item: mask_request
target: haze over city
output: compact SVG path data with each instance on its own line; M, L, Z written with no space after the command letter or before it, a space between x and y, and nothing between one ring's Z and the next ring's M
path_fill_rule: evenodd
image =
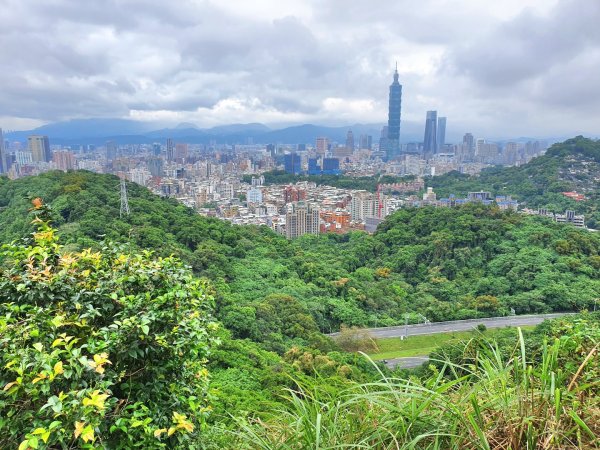
M450 119L448 133L455 140L467 131L492 137L593 134L600 103L595 76L600 68L600 3L586 0L481 2L477 1L408 0L396 2L287 1L169 2L155 4L126 1L77 2L71 1L40 2L8 0L0 13L0 58L6 68L0 74L0 124L4 129L24 130L55 121L90 117L126 118L172 125L187 121L201 127L233 123L261 122L273 126L306 123L338 125L387 122L387 90L397 61L402 92L402 127L423 126L426 110L439 110Z

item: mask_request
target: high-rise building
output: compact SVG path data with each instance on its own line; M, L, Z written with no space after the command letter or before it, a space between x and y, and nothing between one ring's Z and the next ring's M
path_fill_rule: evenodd
M359 145L360 149L366 149L371 150L372 148L372 136L370 135L361 135L359 141Z
M337 158L324 158L323 161L322 173L326 175L338 175L341 173L340 168L339 159Z
M386 198L375 194L369 193L365 191L361 191L353 194L350 204L350 212L353 221L365 222L366 218L376 218L381 219L385 217L387 213L386 202Z
M69 151L63 150L55 151L52 155L52 159L58 170L64 171L75 170L75 158L73 153Z
M397 156L398 156L400 148L399 144L401 115L401 108L402 86L399 82L399 76L396 65L396 68L393 81L389 88L389 97L388 120L386 142L385 141L387 159L392 159Z
M289 240L306 234L319 234L320 230L320 215L318 209L309 205L304 202L295 202L288 205L286 215L286 236Z
M445 145L446 126L447 118L445 117L439 117L437 124L437 153L443 152Z
M294 153L284 155L284 164L286 173L293 174L297 175L301 173L302 168L301 167L301 158L299 154Z
M8 160L6 152L5 144L2 130L0 127L0 174L8 172L9 167L8 166Z
M173 161L175 156L174 153L174 145L172 139L171 140L170 138L166 140L166 158L169 162Z
M352 130L349 130L347 133L346 142L346 146L347 150L351 153L354 152L355 147L355 143L353 134Z
M516 164L517 160L518 152L518 144L515 142L507 142L505 145L503 154L504 164L508 165L512 165Z
M327 137L317 137L316 140L316 151L322 156L326 154L329 148L329 141Z
M174 159L178 162L184 162L186 158L187 160L188 154L188 144L184 143L177 143L175 146Z
M152 147L153 151L153 155L156 156L160 156L161 154L161 147L160 143L154 143Z
M321 167L319 164L319 160L316 158L309 158L308 161L308 174L311 175L320 175L321 173Z
M149 171L152 176L158 177L162 177L163 175L163 159L159 158L152 158L148 160L147 165Z
M474 138L472 134L470 133L466 133L463 138L463 144L466 144L468 150L474 154L474 148L475 150L474 142Z
M110 141L106 142L106 157L107 161L113 161L117 159L118 155L118 149L117 144L113 141Z
M28 136L28 148L32 155L32 160L34 163L39 162L50 162L52 158L48 136L36 135Z
M437 111L427 111L426 116L425 128L424 139L424 144L423 149L426 156L430 156L437 152Z

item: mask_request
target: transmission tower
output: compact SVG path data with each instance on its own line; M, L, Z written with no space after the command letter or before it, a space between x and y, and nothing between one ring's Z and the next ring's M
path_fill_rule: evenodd
M126 185L125 180L121 177L120 184L120 192L121 196L120 211L120 216L121 218L125 215L129 216L130 212L128 201L128 198Z

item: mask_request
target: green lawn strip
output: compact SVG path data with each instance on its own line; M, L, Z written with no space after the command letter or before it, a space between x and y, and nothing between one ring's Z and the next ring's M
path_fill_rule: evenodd
M478 331L464 331L460 332L451 332L425 335L411 336L403 341L400 337L375 339L380 351L368 354L373 360L377 360L428 355L438 347L446 343L469 339L475 335ZM490 329L485 332L485 337L492 338L494 334L503 329ZM529 330L535 328L534 326L520 327L524 330Z

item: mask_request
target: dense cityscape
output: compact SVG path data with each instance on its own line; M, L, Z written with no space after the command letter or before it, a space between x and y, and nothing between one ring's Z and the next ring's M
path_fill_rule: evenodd
M317 137L314 143L284 143L217 145L206 145L177 142L170 138L150 145L121 145L111 140L103 146L81 145L78 149L52 145L47 135L30 135L26 143L1 139L0 154L0 173L6 173L11 179L34 175L50 170L87 170L99 173L110 173L148 188L160 195L174 198L204 215L215 216L236 224L266 225L289 238L325 232L345 233L351 230L373 231L384 218L402 206L453 206L472 201L494 202L504 209L518 209L518 204L509 195L493 199L490 193L472 193L465 199L447 198L436 199L436 193L426 187L423 179L454 171L467 174L476 174L486 167L522 165L545 152L547 143L540 141L494 143L467 132L459 144L446 143L447 117L438 117L437 111L427 111L423 142L400 143L402 87L396 69L389 90L388 124L383 127L378 142L370 135L355 136L349 128L345 143L333 142L326 136ZM417 180L404 182L392 188L384 186L375 193L317 185L313 182L301 182L295 185L264 186L263 173L279 169L293 175L344 175L353 177L384 176L411 177ZM584 226L583 217L569 212L556 219ZM244 177L251 177L251 182L244 182ZM287 226L298 221L303 225ZM525 211L536 215L540 211Z

